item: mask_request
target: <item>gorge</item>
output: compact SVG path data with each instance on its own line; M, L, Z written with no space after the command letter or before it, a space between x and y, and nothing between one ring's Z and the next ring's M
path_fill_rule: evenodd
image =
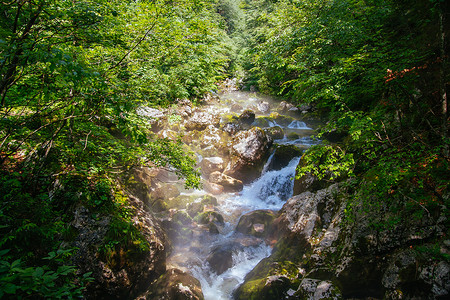
M448 45L450 1L435 0L151 0L76 0L0 0L0 299L426 299L447 299L450 291L449 187L450 177L450 147L447 91L449 86Z

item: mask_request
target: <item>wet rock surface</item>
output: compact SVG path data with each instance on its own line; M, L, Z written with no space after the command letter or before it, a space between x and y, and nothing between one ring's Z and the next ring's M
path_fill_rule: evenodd
M274 221L272 233L269 237L275 243L272 255L259 263L247 276L243 285L239 287L235 294L237 299L261 298L269 300L274 290L268 290L268 279L283 276L283 284L276 287L276 294L288 299L346 299L350 298L395 299L438 299L449 294L449 265L446 260L438 259L420 253L421 247L434 247L426 242L445 230L445 218L428 216L422 219L413 219L390 228L378 230L372 227L371 222L377 216L369 216L366 211L360 211L355 222L346 222L345 214L347 199L342 192L342 187L336 183L327 188L313 192L306 191L289 199L283 207L278 218ZM424 246L416 248L417 242Z
M170 269L152 285L154 287L144 295L136 298L140 300L151 300L155 299L168 300L203 300L204 298L201 288L200 282L191 275L178 269Z
M242 216L239 220L236 230L238 232L255 236L260 237L264 237L268 235L272 228L271 227L276 216L276 212L269 210L257 210L246 214Z
M249 130L240 132L234 136L231 142L231 156L230 161L223 173L243 181L245 183L249 183L260 175L266 158L268 156L270 147L273 141L267 136L263 130L257 127L255 127Z

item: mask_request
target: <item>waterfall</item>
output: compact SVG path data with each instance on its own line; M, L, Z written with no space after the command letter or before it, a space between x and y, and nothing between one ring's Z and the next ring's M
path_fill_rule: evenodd
M300 121L294 120L296 121L292 121L288 126L288 128L293 129L312 129L309 127L307 127L306 123Z
M252 183L245 186L242 192L237 195L226 198L221 205L222 213L226 215L234 212L239 211L241 215L247 212L260 209L266 209L279 210L288 198L292 196L293 186L293 178L295 173L295 169L299 162L299 158L294 158L286 167L280 170L272 171L266 171L262 176ZM241 247L232 250L232 266L222 274L218 275L211 269L208 263L198 264L189 267L192 273L201 283L204 295L206 300L231 299L232 293L244 280L246 274L254 268L258 262L271 254L271 247L265 244L261 239L256 245ZM233 231L235 224L228 223L225 227L228 227L227 234L217 237L216 241L210 245L211 249L219 245L229 245L235 243L236 239L242 238L242 235Z

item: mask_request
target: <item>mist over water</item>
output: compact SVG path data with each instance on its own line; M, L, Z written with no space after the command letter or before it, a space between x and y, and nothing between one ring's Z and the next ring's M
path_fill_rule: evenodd
M232 299L233 291L243 282L246 275L263 259L269 256L272 250L263 239L234 232L241 216L254 210L280 210L285 202L292 196L295 170L301 157L294 158L283 168L279 170L270 170L271 162L276 152L272 152L263 169L261 176L251 183L244 186L243 190L238 193L225 193L215 196L218 201L217 212L224 217L224 224L219 226L219 234L211 234L204 230L195 230L189 239L179 243L174 242L172 254L168 259L168 265L187 271L200 281L205 299L210 300ZM276 107L277 102L267 97L259 97L252 93L239 92L236 91L222 95L217 107L211 107L207 109L223 114L230 113L231 103L236 103L242 106L242 110L250 109L262 101L269 102L272 107ZM286 132L294 132L299 133L299 137L295 139L285 137L274 142L278 144L289 144L298 145L303 149L318 143L306 134L314 131L303 122L296 120L281 126L274 120L268 120L268 127L280 126ZM209 258L218 252L227 254L229 264L219 275L209 263ZM194 192L199 195L205 194L204 190Z

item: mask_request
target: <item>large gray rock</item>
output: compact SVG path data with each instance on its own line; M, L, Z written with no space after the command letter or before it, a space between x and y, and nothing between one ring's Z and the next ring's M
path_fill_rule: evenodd
M246 183L250 182L259 176L262 170L265 160L268 156L270 147L273 141L267 136L263 130L257 127L251 129L246 131L242 131L236 134L233 138L230 145L231 151L231 160L224 172L226 174L241 180Z
M218 126L220 122L220 118L216 115L211 114L207 112L201 111L195 111L189 119L187 119L184 126L185 126L186 130L196 130L201 131L207 128L209 125Z

